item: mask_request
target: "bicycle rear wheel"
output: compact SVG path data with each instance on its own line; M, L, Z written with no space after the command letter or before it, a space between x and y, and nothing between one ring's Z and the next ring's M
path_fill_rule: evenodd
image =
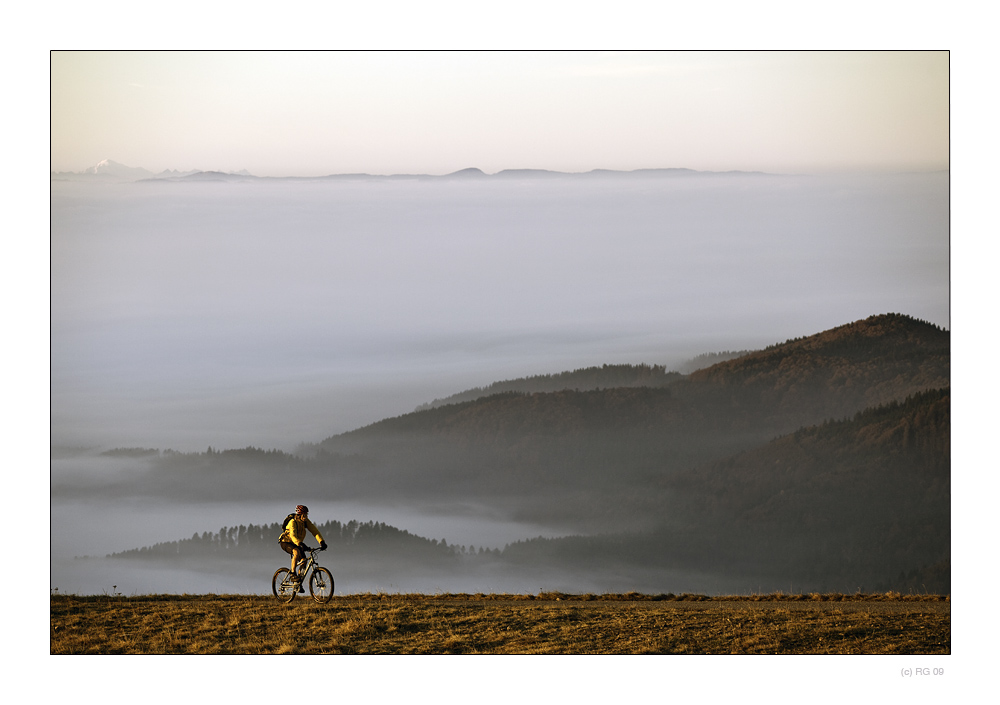
M334 594L334 580L331 572L325 568L320 567L314 569L311 574L309 584L310 592L314 600L320 603L328 603Z
M287 603L292 601L296 597L298 590L298 586L289 578L290 572L288 568L280 568L275 573L272 579L272 591L274 595L279 601Z

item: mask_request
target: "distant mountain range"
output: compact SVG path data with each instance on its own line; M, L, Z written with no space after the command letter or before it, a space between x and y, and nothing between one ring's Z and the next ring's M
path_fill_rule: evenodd
M120 182L130 182L150 179L165 180L198 179L200 175L207 174L217 175L221 178L255 178L245 170L230 173L216 172L206 172L198 170L180 171L170 169L159 173L155 173L140 167L130 167L106 158L96 165L79 172L51 172L51 179L56 180Z
M402 180L410 179L453 180L496 178L510 179L605 178L610 177L653 178L689 176L711 176L741 174L765 175L763 172L705 172L679 168L643 169L624 171L597 169L586 172L563 172L535 169L508 169L490 175L477 168L467 168L444 175L410 174L377 175L362 173L336 174L312 177L291 176L287 177L261 177L253 175L244 169L236 172L192 170L187 171L165 170L157 174L140 167L131 167L107 159L80 172L51 172L51 180L110 182L118 183L150 180L163 181L234 181L257 180Z

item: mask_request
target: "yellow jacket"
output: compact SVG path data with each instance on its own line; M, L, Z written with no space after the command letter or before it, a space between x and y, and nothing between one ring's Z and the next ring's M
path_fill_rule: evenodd
M307 530L315 537L316 541L322 543L324 540L316 527L308 518L304 518L300 515L296 515L289 519L286 525L283 532L279 538L279 542L290 542L296 545L301 545L305 539Z

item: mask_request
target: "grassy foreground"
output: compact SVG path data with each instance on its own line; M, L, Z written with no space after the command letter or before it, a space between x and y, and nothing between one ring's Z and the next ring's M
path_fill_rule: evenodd
M744 597L709 597L694 595L571 595L544 593L537 595L406 595L372 594L338 596L323 606L304 596L287 605L263 595L51 596L51 654L763 654L950 654L950 600L944 596L858 595L775 595Z

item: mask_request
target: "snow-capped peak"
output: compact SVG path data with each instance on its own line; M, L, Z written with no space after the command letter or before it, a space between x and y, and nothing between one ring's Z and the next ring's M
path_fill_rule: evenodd
M109 159L104 159L96 165L85 170L84 174L104 175L134 179L145 178L152 175L149 171L140 167L129 167Z

